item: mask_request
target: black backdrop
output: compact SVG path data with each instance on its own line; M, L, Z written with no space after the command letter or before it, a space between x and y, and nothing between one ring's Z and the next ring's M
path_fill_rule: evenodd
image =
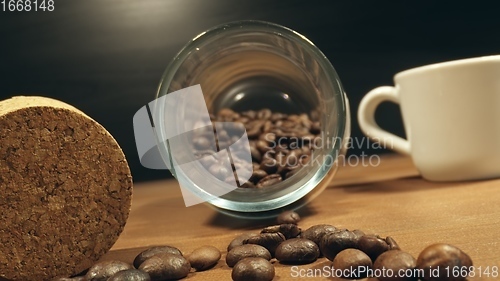
M358 105L363 95L376 86L392 84L393 74L404 69L435 62L500 53L500 8L481 1L398 1L348 0L344 1L196 0L55 0L55 10L51 12L0 12L0 100L15 95L42 95L62 100L77 107L98 121L112 133L124 150L136 181L168 177L170 172L148 170L140 166L135 147L132 124L132 116L141 106L154 99L157 86L165 67L186 42L201 32L215 25L235 20L252 19L271 21L291 28L305 35L323 51L335 67L350 98L353 121L352 137L362 138L355 116ZM388 130L405 135L397 106L385 103L377 112L377 120ZM364 147L351 150L353 154L382 152Z

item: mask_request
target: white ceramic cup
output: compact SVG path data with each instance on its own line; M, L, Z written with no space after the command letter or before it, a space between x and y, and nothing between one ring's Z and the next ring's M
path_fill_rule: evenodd
M358 118L361 129L370 138L397 152L411 156L415 165L425 179L436 181L457 181L500 177L500 55L496 55L446 62L424 66L397 73L394 78L395 87L387 86L375 88L362 99L358 112ZM375 111L379 104L386 101L400 104L407 140L403 139L380 128L374 118Z

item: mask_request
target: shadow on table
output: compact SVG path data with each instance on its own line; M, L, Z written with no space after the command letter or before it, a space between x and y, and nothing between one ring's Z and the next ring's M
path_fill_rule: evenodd
M259 218L244 218L232 216L223 213L217 212L208 220L206 224L217 227L229 227L232 229L240 229L244 230L247 229L263 228L268 226L277 224L275 217L271 218L257 219ZM301 219L302 218L314 215L318 212L312 207L308 205L306 205L295 211L300 215ZM281 210L283 211L287 209Z

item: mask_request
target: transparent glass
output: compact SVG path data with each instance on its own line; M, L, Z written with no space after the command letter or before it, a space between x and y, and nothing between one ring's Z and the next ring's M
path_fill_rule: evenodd
M326 187L336 171L338 159L345 154L346 141L350 132L350 121L348 101L336 72L324 54L308 39L295 31L272 23L257 21L241 21L221 25L202 33L189 42L178 54L167 68L162 78L157 95L159 97L190 86L200 84L209 111L214 113L223 108L231 108L236 111L265 108L286 113L317 113L321 126L321 144L314 150L311 164L304 167L293 177L264 189L239 188L221 197L212 196L198 186L192 183L181 169L173 171L174 176L193 193L205 199L212 205L224 213L246 217L272 217L283 209L295 209L305 204ZM174 125L175 120L165 120L160 116L159 138L163 139L161 128ZM164 143L160 150L163 157L169 157ZM200 174L205 172L200 167Z

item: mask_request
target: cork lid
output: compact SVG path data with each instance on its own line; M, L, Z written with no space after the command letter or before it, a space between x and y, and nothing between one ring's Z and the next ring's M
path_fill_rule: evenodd
M56 100L42 97L17 97L0 102L0 278L12 280L49 280L59 276L69 276L80 272L89 267L111 248L122 231L130 210L132 190L132 180L130 171L124 155L114 138L98 123L74 107Z

